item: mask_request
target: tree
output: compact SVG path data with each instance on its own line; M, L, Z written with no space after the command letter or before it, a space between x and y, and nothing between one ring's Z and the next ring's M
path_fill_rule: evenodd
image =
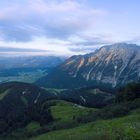
M120 102L131 101L135 100L136 98L140 98L140 83L131 83L127 85L127 86L120 89L116 97L116 102Z

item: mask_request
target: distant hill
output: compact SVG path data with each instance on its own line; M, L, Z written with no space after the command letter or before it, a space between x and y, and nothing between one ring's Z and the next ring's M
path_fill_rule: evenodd
M78 108L82 105L90 107L101 107L108 104L113 101L114 97L114 95L102 91L98 89L94 89L90 88L75 90L65 90L60 92L56 92L55 90L50 91L46 89L42 89L32 84L23 83L19 82L9 82L1 84L0 85L0 134L4 134L5 133L7 134L11 132L15 129L21 128L26 126L27 125L31 122L37 122L41 125L45 125L49 123L49 122L53 120L52 115L50 111L50 106L54 105L55 100L63 100L68 101L75 104L74 105Z
M120 86L124 85L130 82L137 81L140 79L140 46L133 44L120 43L116 44L104 46L92 53L84 55L73 56L68 59L62 64L60 65L51 72L46 76L37 81L38 84L45 87L60 88L75 88L91 86L109 88L116 88Z
M6 57L0 56L0 84L1 82L16 81L32 83L44 76L47 75L48 71L49 71L60 64L66 59L65 57L55 56L23 56L19 57L19 56L12 57L4 56ZM27 52L22 52L25 53ZM1 47L0 49L1 51Z
M48 69L46 68L51 68L56 66L60 64L66 59L65 57L53 56L27 56L23 57L25 56L9 57L5 57L1 56L0 59L0 70L10 69L19 68L44 68Z
M10 83L5 83L0 85L0 134L7 133L8 133L20 127L22 127L28 124L29 122L34 121L38 121L38 122L46 124L47 123L51 120L51 115L49 112L48 106L44 104L43 103L48 100L50 100L54 98L53 95L42 89L38 87L31 84L22 83L18 82L8 82ZM45 108L42 108L43 105Z
M53 91L52 92L40 88L31 84L22 83L16 82L8 82L10 83L1 84L0 87L0 139L5 140L13 140L17 139L21 140L46 139L66 139L68 135L71 139L82 139L83 137L87 139L91 139L94 137L103 139L105 135L109 139L113 138L117 139L118 137L123 139L131 137L133 139L139 139L139 127L138 127L140 119L139 115L140 113L140 98L139 94L140 84L136 83L130 84L124 88L120 90L115 99L113 95L101 90L97 89L87 88L71 90L58 90L59 92L55 89L49 89ZM96 108L95 103L99 106L99 102L102 108ZM81 106L84 105L88 106L90 102L91 105L90 108ZM95 108L91 108L94 105ZM108 105L106 106L107 101ZM109 102L113 100L113 102Z
M107 105L114 102L115 96L115 92L114 94L106 91L101 90L97 88L87 87L88 88L83 88L71 90L66 90L60 91L62 92L56 95L58 96L60 100L61 99L68 101L84 106L90 107L94 107L99 108Z

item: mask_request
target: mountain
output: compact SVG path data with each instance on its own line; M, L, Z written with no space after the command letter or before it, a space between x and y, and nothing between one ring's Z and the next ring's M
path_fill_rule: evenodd
M48 123L51 119L50 112L49 114L48 106L45 102L54 98L53 94L51 94L48 92L38 87L31 84L24 83L18 82L7 82L9 83L0 84L0 135L6 133L8 133L20 127L23 127L32 121L36 121L44 124Z
M114 95L105 92L98 89L87 88L83 89L71 90L65 90L60 92L53 90L51 91L43 89L32 84L29 84L21 82L9 82L1 84L0 85L0 137L1 139L1 135L9 134L13 131L18 129L19 128L23 128L27 126L29 124L35 122L39 123L40 126L48 125L49 122L53 121L53 117L50 109L51 106L55 106L55 103L57 100L63 102L62 100L64 100L73 103L72 107L77 108L81 108L81 104L82 105L89 107L102 107L114 101Z
M116 88L118 87L134 81L138 81L140 77L140 46L134 44L118 43L116 44L104 46L92 53L83 55L73 56L68 59L62 64L60 65L51 72L46 76L37 81L37 84L48 87L57 88L78 88L82 87L91 86L109 88Z
M108 100L110 95L105 92L98 89L87 88L81 89L70 90L68 91L66 90L60 93L67 101L69 96L73 99L81 99L82 104L75 104L75 102L63 101L59 99L55 99L50 93L31 84L22 83L16 82L12 82L8 83L2 84L0 86L0 139L3 140L38 140L42 139L46 140L55 139L67 139L68 136L66 132L70 134L70 139L82 139L83 137L86 139L93 139L91 138L104 139L107 131L107 138L111 139L112 137L118 140L118 135L123 139L131 137L133 139L139 139L139 127L138 127L140 119L139 115L140 113L140 95L139 97L140 84L138 83L128 85L118 92L113 102L109 102L108 106L102 106L102 108L91 108L80 106L90 101L94 103L99 101L102 105L105 103L102 99ZM97 131L93 133L95 129ZM93 130L92 132L88 129ZM121 129L122 127L121 131L117 131ZM99 127L101 130L100 132Z
M65 57L53 56L27 56L23 57L25 56L18 57L20 56L14 57L2 57L4 56L0 57L0 70L10 69L19 68L51 68L56 66L60 64L66 59Z
M86 87L88 88L84 88L69 90L64 90L60 92L62 93L57 94L58 98L58 99L62 99L66 101L72 102L83 106L98 108L103 107L109 104L114 102L115 96L116 95L111 93L98 89L99 88Z
M12 81L16 81L32 83L44 76L47 75L48 71L62 63L66 58L65 57L55 56L28 56L22 57L24 56L18 57L20 56L12 57L6 57L0 56L0 83L5 82Z

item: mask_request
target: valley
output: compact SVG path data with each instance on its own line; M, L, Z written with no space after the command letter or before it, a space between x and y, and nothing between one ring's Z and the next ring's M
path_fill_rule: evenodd
M38 58L34 57L23 59L27 66L20 65L24 62L22 60L18 65L8 66L8 62L6 67L0 69L0 140L64 140L62 139L71 140L90 140L94 139L101 140L105 138L107 140L129 139L136 140L140 138L140 129L139 125L140 119L140 94L139 71L139 59L140 61L139 53L140 47L132 44L119 44L121 43L108 46L104 46L92 53L84 55L73 56L65 60L61 58L41 58L38 63ZM51 65L48 64L52 61Z
M140 15L140 0L0 0L0 140L140 140Z
M66 59L65 57L49 56L33 56L19 57L21 56L13 57L6 57L2 56L1 58L0 56L0 83L14 81L22 82L33 83L37 81L39 79L47 75L49 71L61 63Z
M139 125L139 113L140 113L137 109L136 112L131 113L131 114L126 117L116 118L118 119L106 120L102 120L90 123L74 128L66 130L62 130L51 132L47 133L49 134L44 134L37 137L38 138L33 138L30 140L60 140L64 139L71 140L75 139L78 140L93 140L94 137L94 140L100 140L107 139L111 140L122 139L131 139L129 138L135 139L139 139L139 134L140 136L139 130L140 129L136 126Z
M8 82L13 81L23 82L32 83L36 82L37 80L47 75L47 71L46 68L39 68L41 69L37 68L39 69L33 68L27 68L29 69L25 68L26 69L21 68L19 69L13 69L1 70L0 73L0 83Z
M140 84L131 84L126 87L118 93L116 97L111 98L112 102L108 101L106 105L102 106L102 101L97 103L99 97L101 98L101 93L104 94L104 92L98 91L98 92L94 89L88 88L84 89L77 92L73 91L71 94L69 90L62 90L50 89L45 90L33 85L24 83L16 82L8 82L0 85L0 115L0 131L1 135L0 139L5 140L40 140L51 139L55 140L66 139L70 140L74 139L85 140L94 138L98 140L102 139L104 137L111 140L114 139L131 137L132 139L136 139L140 136L139 132L140 106L139 92L140 88ZM82 99L79 97L83 96L84 92L92 101L88 103L89 104L84 104ZM128 88L133 94L133 98L128 98L132 95L127 93ZM91 94L96 94L93 96L89 96ZM75 96L73 94L78 94L78 96ZM17 112L14 116L13 112ZM124 98L121 96L125 94ZM75 98L71 98L74 96ZM106 97L102 96L106 99Z

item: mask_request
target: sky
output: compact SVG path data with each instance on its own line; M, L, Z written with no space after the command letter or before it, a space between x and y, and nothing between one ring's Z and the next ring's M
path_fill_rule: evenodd
M140 0L0 0L0 52L2 48L10 48L8 52L13 48L16 53L16 47L19 53L19 49L32 50L32 49L37 50L41 53L47 55L67 55L82 54L86 53L91 52L103 45L115 43L120 42L133 43L140 44L140 4Z

